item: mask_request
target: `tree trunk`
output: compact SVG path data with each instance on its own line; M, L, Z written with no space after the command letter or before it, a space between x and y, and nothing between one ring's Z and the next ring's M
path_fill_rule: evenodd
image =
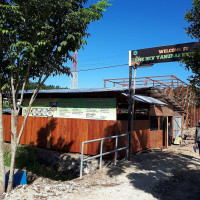
M14 176L15 164L15 158L17 149L16 145L13 144L11 147L11 153L12 151L11 158L11 163L9 177L7 192L10 193L12 191L13 187Z
M16 110L12 110L11 117L11 162L9 178L7 191L8 193L12 191L13 185L14 174L15 164L15 159L17 148L17 135L18 119L18 115L16 114L17 112Z
M6 192L5 191L5 173L4 158L4 140L3 125L3 116L2 112L3 108L2 102L3 102L2 96L2 92L0 90L0 193Z

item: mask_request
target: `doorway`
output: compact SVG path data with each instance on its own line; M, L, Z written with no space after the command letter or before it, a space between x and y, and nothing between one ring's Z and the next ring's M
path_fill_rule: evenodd
M182 120L181 116L179 117L174 117L173 122L173 141L176 137L181 136L181 126Z

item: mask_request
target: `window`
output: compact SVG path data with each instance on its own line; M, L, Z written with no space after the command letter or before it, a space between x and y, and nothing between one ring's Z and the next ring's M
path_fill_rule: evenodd
M126 108L118 108L117 115L117 119L120 120L128 120L128 109Z
M150 116L150 131L158 130L158 117L156 116Z
M162 116L151 116L150 119L150 131L163 130L164 128L164 117Z
M164 117L162 115L160 118L160 130L163 130L164 126Z
M142 108L138 109L136 109L135 112L134 119L137 120L148 120L149 118L148 119L149 115L148 109Z

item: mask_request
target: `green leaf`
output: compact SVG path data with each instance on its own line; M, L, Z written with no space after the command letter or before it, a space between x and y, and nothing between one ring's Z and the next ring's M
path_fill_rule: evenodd
M64 40L61 44L61 46L66 46L67 44L66 40L65 42Z
M74 35L70 34L67 36L67 39L71 39L71 37L74 41L75 39Z

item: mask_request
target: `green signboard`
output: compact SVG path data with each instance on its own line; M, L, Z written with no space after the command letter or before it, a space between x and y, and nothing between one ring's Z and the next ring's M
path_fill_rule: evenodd
M194 42L190 43L185 43L172 45L156 47L152 48L136 50L130 51L129 60L129 66L142 65L147 65L157 63L169 62L180 61L186 53L191 51L196 48L200 48L200 43L198 42Z
M46 99L48 98L44 98L42 99L36 99L32 107L31 111L30 116L53 117L70 118L86 119L107 120L116 120L116 99L114 98L57 98L59 99L54 98ZM23 101L23 106L22 115L25 115L26 112L28 107L28 100Z

